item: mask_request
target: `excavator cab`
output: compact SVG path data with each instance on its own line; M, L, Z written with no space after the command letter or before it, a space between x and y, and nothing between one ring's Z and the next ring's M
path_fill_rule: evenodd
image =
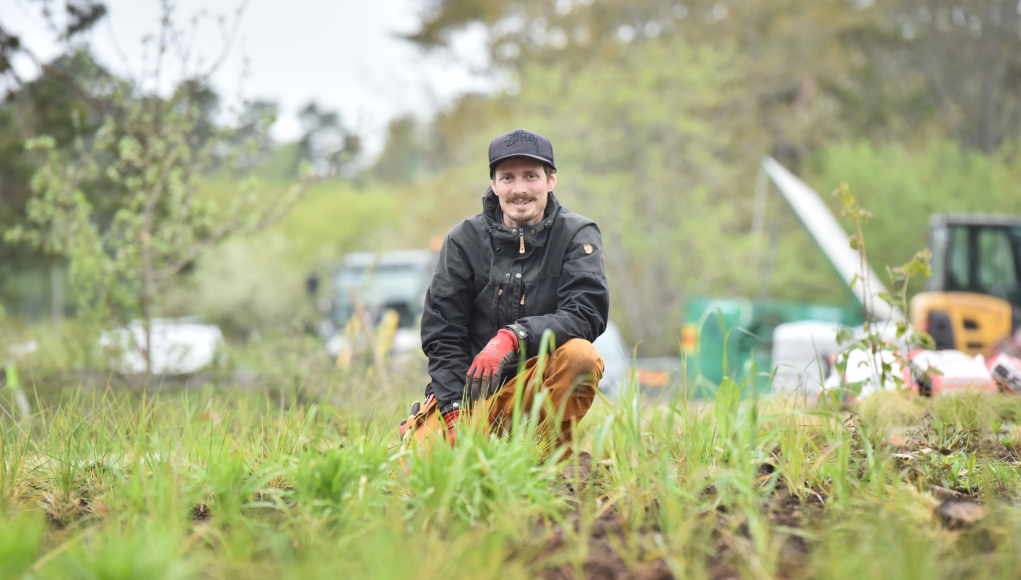
M916 295L911 302L911 322L915 328L928 332L935 341L938 349L955 349L973 355L988 352L990 348L1012 335L1021 325L1021 216L977 214L936 214L930 218L929 245L932 256L932 275L928 280L927 291Z

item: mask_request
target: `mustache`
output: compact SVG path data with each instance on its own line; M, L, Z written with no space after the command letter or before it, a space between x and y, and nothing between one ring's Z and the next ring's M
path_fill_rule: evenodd
M515 196L507 198L508 203L513 203L525 201L534 201L538 198L531 196Z

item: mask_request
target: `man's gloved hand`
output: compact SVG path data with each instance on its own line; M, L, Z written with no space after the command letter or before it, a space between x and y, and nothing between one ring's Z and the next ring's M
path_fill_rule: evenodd
M467 382L466 389L470 396L472 401L488 398L499 386L498 382L505 367L513 362L518 348L518 340L514 333L506 329L502 329L489 342L475 358L467 373Z
M415 417L419 412L422 406L422 405L419 401L415 401L411 408L411 413L408 418L401 422L399 427L401 436L403 436L409 428ZM430 399L433 397L430 395ZM429 400L427 398L427 403Z

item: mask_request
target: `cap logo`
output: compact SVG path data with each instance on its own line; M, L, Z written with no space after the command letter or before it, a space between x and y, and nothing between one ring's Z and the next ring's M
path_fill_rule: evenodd
M509 135L504 142L506 146L510 147L520 141L531 143L535 145L537 150L538 150L537 136L522 130L517 130Z

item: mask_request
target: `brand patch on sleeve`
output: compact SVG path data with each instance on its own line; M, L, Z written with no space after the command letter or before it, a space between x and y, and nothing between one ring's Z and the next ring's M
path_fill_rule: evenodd
M593 246L590 244L585 244L584 243L583 248L586 254L591 254L593 250Z

